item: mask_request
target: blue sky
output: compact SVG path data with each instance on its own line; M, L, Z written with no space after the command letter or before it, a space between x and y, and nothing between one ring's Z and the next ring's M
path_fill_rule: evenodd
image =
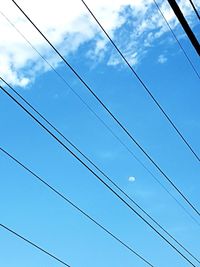
M199 208L199 163L176 134L127 67L121 61L112 47L99 30L78 0L71 3L60 0L59 5L49 4L49 8L37 1L18 2L63 53L69 61L96 93L135 137L192 202L195 206ZM199 237L200 226L192 220L102 124L45 64L23 39L8 23L2 16L0 29L5 33L1 39L0 71L2 76L22 95L87 155L142 207L195 255L200 258L199 245ZM156 266L189 266L186 262L102 185L79 163L46 133L1 91L0 95L1 137L1 146L60 191ZM115 3L104 1L88 1L88 3L144 81L195 150L200 154L199 137L200 133L199 114L199 80L164 24L163 19L150 1L119 1ZM0 199L2 204L0 210L2 223L35 242L64 260L72 266L145 266L145 264L51 192L2 153L0 153L0 166L1 174ZM16 9L11 2L3 1L1 12L9 18L51 63L83 99L160 181L187 209L198 221L199 219L183 201L138 149L119 128L83 86L55 55ZM1 250L0 265L6 267L29 267L60 266L56 262L0 228L0 246ZM161 5L173 28L196 68L200 72L199 60L194 50L165 3ZM195 15L190 8L189 1L184 0L181 4L195 32L199 29ZM129 177L134 177L135 181L129 181Z

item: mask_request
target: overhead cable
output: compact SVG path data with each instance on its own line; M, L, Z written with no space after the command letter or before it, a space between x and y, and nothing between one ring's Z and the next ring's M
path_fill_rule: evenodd
M153 0L153 1L159 12L163 18L165 22L173 36L177 43L181 49L186 58L191 66L193 70L196 74L199 79L200 79L200 75L197 70L196 68L189 57L182 45L178 39L175 33L170 25L161 9L156 1L157 0Z
M108 184L93 170L82 160L68 147L54 134L44 125L29 111L17 100L6 90L1 86L0 85L1 90L19 106L23 109L28 116L29 116L57 141L63 148L67 151L75 158L92 174L108 189L119 199L136 215L145 223L155 232L165 241L177 252L188 262L193 266L197 267L184 255L171 243L150 223L139 213L125 200Z
M67 198L52 186L48 183L45 181L46 180L34 172L20 161L15 157L9 153L4 149L1 147L0 146L0 151L6 155L20 166L27 171L44 185L49 188L49 189L55 193L73 207L80 212L87 218L93 222L107 233L113 237L118 241L119 241L119 238L114 236L114 235L99 223L92 218L92 217L82 210L70 200ZM128 196L129 199L149 218L160 228L171 238L186 252L195 260L199 263L200 263L200 261L187 249L168 232L158 223L143 209L132 199ZM125 244L123 243L125 242L121 241L119 242Z
M197 9L194 4L192 0L189 0L190 3L193 9L196 14L196 15L200 21L200 16Z
M22 37L30 46L46 63L56 74L64 83L78 98L86 107L102 124L112 135L130 154L150 175L166 192L179 206L199 227L200 223L194 218L174 195L162 184L159 180L146 166L133 152L115 133L103 120L84 100L69 84L63 77L45 58L32 44L21 32L8 18L5 14L0 11L0 13L9 23ZM23 97L12 87L1 77L0 76L0 80L1 80L19 97L35 112L48 124L66 141L74 148L91 164L99 171L109 180L103 172L84 154L68 139L63 134L63 133L54 126L39 112ZM119 188L113 181L109 181L114 185L119 189Z
M109 35L97 18L86 3L84 2L86 1L82 0L81 1L87 9L94 19L104 33L111 43L120 56L126 64L142 86L147 93L148 95L156 105L161 112L170 124L181 139L189 149L198 161L200 162L200 158L191 146L183 135L172 120L169 116L165 111L161 105L151 92L147 86L144 82L131 65L121 51L116 44ZM15 2L14 0L11 1Z
M69 267L71 266L67 264L67 263L56 256L44 249L23 236L19 234L15 231L10 228L9 228L3 224L0 224L0 227L11 233L20 239L24 241L30 245L34 247L42 252L55 260L65 266Z
M97 221L82 209L75 204L68 198L61 193L47 182L46 182L44 178L42 178L37 174L27 167L21 162L14 157L9 153L2 148L0 148L0 150L24 169L27 171L45 186L47 187L60 198L63 200L92 222L97 226L100 228L107 234L113 238L132 253L138 257L143 261L150 266L154 266L142 256L118 237L100 223Z
M192 45L200 57L200 45L195 35L189 25L181 10L178 5L176 1L177 0L167 0L175 14L181 25L188 37Z
M156 168L165 178L178 193L187 203L193 210L194 212L200 216L200 212L198 210L189 200L184 194L167 175L161 168L145 150L123 125L113 114L100 99L94 92L90 87L76 71L55 47L47 38L28 16L14 0L11 1L16 5L16 6L24 15L35 28L42 36L46 41L53 49L59 56L62 60L71 70L77 77L81 82L90 92L102 106L110 115L120 127L129 137L133 142L145 155L151 162Z

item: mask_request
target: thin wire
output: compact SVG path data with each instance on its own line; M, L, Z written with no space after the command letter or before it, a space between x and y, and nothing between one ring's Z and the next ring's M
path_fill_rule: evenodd
M121 51L116 44L111 38L102 25L91 10L85 2L86 1L82 0L81 1L87 9L94 19L106 36L112 44L116 50L123 60L127 65L131 71L138 80L149 96L157 106L161 112L177 133L182 140L200 163L200 159L196 152L193 149L186 139L184 137L177 127L171 119L167 114L163 108L156 99L150 91L146 84L145 84L141 78L133 68ZM13 0L11 1L15 2Z
M0 78L17 96L21 99L37 114L49 125L66 141L78 152L93 166L110 182L124 195L134 204L147 216L156 224L176 242L187 252L196 260L200 263L196 257L194 256L186 249L171 235L158 223L143 209L124 191L120 188L121 187L103 171L87 156L82 152L80 151L78 147L71 142L68 138L50 122L37 110L24 98L11 86L3 79L0 76ZM199 226L200 226L199 222L188 212L185 208L170 192L154 175L149 169L147 169L145 165L141 162L143 166L153 177L163 188L177 203L195 223ZM129 149L128 146L127 149Z
M145 155L158 170L172 186L181 196L196 213L200 216L200 213L188 199L181 191L171 180L159 166L152 158L142 147L136 140L120 122L106 106L100 99L93 91L90 87L76 71L67 61L55 47L47 38L41 31L33 22L21 8L14 0L11 1L16 5L16 6L24 15L35 28L42 36L46 41L53 49L59 56L63 61L71 70L77 77L81 82L90 92L102 106L110 115L120 127L129 137L136 145Z
M185 208L171 193L157 178L143 163L129 148L113 131L98 115L82 98L55 69L40 53L31 43L18 29L8 18L5 14L0 11L0 13L9 23L26 41L31 47L50 67L67 86L79 99L89 110L102 124L116 139L131 155L152 177L175 201L192 220L200 226L200 224ZM100 172L114 185L122 192L117 185L104 173L84 154L68 139L39 112L24 98L12 87L2 78L0 77L1 80L19 97L30 107L48 124L60 135L74 148L89 162Z
M156 1L157 0L153 0L154 3L160 13L164 20L171 32L174 38L178 44L184 54L186 58L190 64L192 68L200 80L200 76L194 65L191 60L187 54L185 50L178 39L170 25L167 20L164 14Z
M193 266L196 267L189 259L185 256L171 243L153 226L141 215L126 201L108 184L99 176L98 176L96 172L94 171L82 160L72 151L57 137L32 114L8 92L1 86L0 87L6 95L10 98L26 112L32 119L36 122L47 132L66 150L75 158L86 168L87 168L90 173L92 174L106 187L118 198L130 209L140 218L141 218L143 222L144 222L153 230L164 240L174 249L188 262Z
M98 223L95 221L88 215L73 203L58 191L54 188L42 178L32 171L21 162L18 160L4 149L0 147L0 150L6 155L23 168L31 174L46 186L49 188L59 196L62 198L79 211L85 216L94 222L101 228L103 227ZM131 198L119 188L120 191L128 197L131 201L133 203L147 216L158 226L169 236L184 250L195 260L199 263L200 263L200 261L189 251L168 232L158 223L143 209ZM106 232L108 232L107 229ZM104 226L103 229L104 231Z
M60 259L56 256L50 253L46 250L29 240L23 236L19 234L13 230L9 228L3 224L0 224L0 228L1 227L8 231L14 235L21 239L32 246L41 251L55 260L64 265L68 267L70 267L70 265L69 265L65 262Z
M83 210L66 197L56 189L48 183L42 178L19 161L14 157L6 151L4 149L0 148L1 151L13 160L23 168L27 171L44 185L50 189L52 191L59 197L61 198L70 205L87 218L109 235L113 238L130 251L138 257L144 261L149 265L152 266L147 260L134 250L128 245L110 231L104 227L101 223L98 222Z
M113 181L115 180L112 179L103 171L87 156L82 152L80 151L78 147L73 144L70 140L66 138L66 136L62 133L51 123L37 110L24 98L11 86L2 78L0 76L0 78L16 95L20 98L37 114L49 125L66 141L77 151L93 166L109 181L124 195L134 204L147 216L158 226L167 234L191 256L197 261L200 263L200 261L194 256L170 234L155 220L129 196L126 192L122 190L118 184ZM153 174L149 169L147 169L145 165L141 162L140 162L143 166L153 177L163 188L177 203L186 213L192 219L200 226L199 222L189 213L188 212L184 207L169 191ZM135 157L134 154L132 155ZM136 158L138 161L139 159ZM128 146L127 149L129 149ZM131 150L130 153L132 152Z
M199 20L200 20L200 16L192 0L189 0L189 1L193 8Z

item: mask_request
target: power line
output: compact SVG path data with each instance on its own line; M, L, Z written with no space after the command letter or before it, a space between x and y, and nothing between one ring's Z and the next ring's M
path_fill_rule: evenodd
M175 14L181 25L188 37L191 43L198 54L200 57L200 45L197 39L184 16L181 10L175 0L167 0Z
M107 188L119 199L131 210L144 222L153 230L164 240L174 249L188 262L193 266L196 267L190 260L186 257L171 243L153 226L141 215L126 201L108 184L98 175L97 175L95 171L94 171L82 160L72 151L54 134L45 126L30 112L20 103L6 90L1 86L0 87L5 94L10 98L26 112L32 119L36 122L47 132L66 150L75 158L86 168L87 168L89 172L95 176L103 185Z
M154 266L149 262L142 256L134 250L128 245L124 242L118 237L106 228L100 223L98 222L92 217L66 197L56 189L48 183L42 178L23 164L10 154L6 151L4 149L0 148L1 151L23 168L27 171L44 185L47 187L54 193L59 197L61 198L70 205L92 222L113 238L127 249L138 257L143 261L149 265L152 266Z
M98 115L83 99L68 83L56 70L44 57L19 30L15 26L8 18L7 16L0 11L1 14L9 23L26 41L31 47L48 65L58 76L65 84L79 99L88 109L103 125L116 139L131 155L151 176L167 193L183 210L192 220L200 226L199 222L188 212L185 208L173 195L146 166L143 163L116 134L113 131ZM23 97L12 87L1 77L0 76L0 80L1 80L19 97L30 107L48 124L66 141L74 148L90 163L100 172L104 175L104 177L108 179L113 185L120 190L118 186L111 180L109 179L107 175L106 175L85 155L68 139L39 112Z
M105 231L110 234L110 232L108 231L92 218L68 199L58 191L54 188L42 178L35 173L22 163L4 149L1 147L0 146L0 150L6 155L28 172L41 182L51 190L64 200L71 205L85 216L95 223L96 224ZM120 189L120 191L128 197L131 201L133 203L148 217L158 226L170 237L186 252L195 260L199 263L200 263L200 261L189 251L168 232L158 223L143 209L131 198L125 193ZM115 235L111 234L113 238L113 236ZM118 237L117 240L118 242Z
M121 192L127 197L128 197L130 201L132 199L103 171L85 154L73 143L58 129L48 120L37 110L23 97L10 85L1 77L0 78L0 79L21 99L38 115L50 126L66 141L82 156L94 167L109 181ZM181 208L199 227L200 225L200 224L185 208L178 199L176 199L173 195L158 179L140 160L140 159L136 157L130 149L120 140L110 128L108 128L118 140L119 142L123 144L132 155L141 165L152 177L166 192ZM104 125L108 127L106 124Z
M110 115L120 127L129 137L135 144L145 155L157 169L165 178L171 185L181 196L196 213L200 216L200 213L188 199L181 191L172 181L159 166L152 158L143 148L136 140L120 122L106 106L100 99L93 91L90 87L76 71L67 61L62 55L40 30L27 15L21 8L14 0L11 0L24 15L35 28L42 36L46 41L53 49L59 56L63 61L77 77L81 82L90 92L102 106Z
M45 58L32 44L22 33L8 18L4 13L0 11L0 13L7 21L21 36L30 46L46 63L56 74L64 83L79 99L88 109L102 124L117 140L131 155L151 176L174 200L183 210L192 220L200 226L199 222L187 211L184 207L171 193L158 179L143 163L128 147L113 131L98 115L83 99L69 84L56 70ZM39 112L23 97L12 87L2 78L0 77L1 80L19 97L30 107L48 124L60 135L74 148L89 162L100 172L114 185L120 190L118 186L103 173L89 158L85 155L68 139Z
M16 95L21 99L38 115L50 126L66 141L79 153L94 167L110 182L125 196L143 212L147 216L155 223L176 242L186 251L190 254L180 243L176 240L158 223L143 209L124 191L120 188L120 186L103 171L86 155L75 145L62 133L49 121L37 110L24 98L11 86L3 79L0 76L0 78ZM153 177L163 188L177 203L184 210L188 216L196 222L198 226L200 226L199 222L189 213L188 212L184 207L168 190L162 183L160 183L158 179L147 169ZM146 166L143 167L146 168Z
M189 1L193 8L195 13L196 13L197 16L200 21L200 16L192 0L189 0Z
M142 208L124 191L120 188L120 186L116 184L113 179L112 179L103 171L87 156L76 146L68 139L50 122L24 98L12 87L3 79L0 77L1 80L20 98L35 112L63 138L66 141L79 153L94 167L110 182L125 196L135 205L148 217L158 226L169 236L191 256L200 263L200 261L194 256L179 242L168 232L154 219ZM186 213L191 218L200 226L199 222L189 213L188 212L184 207L168 190L165 186L160 183L160 184L163 188L180 206ZM154 178L158 183L159 181L155 176ZM5 150L3 152L7 153L9 155ZM153 175L150 171L149 172Z
M164 116L170 124L174 129L178 135L186 145L198 161L200 162L200 158L188 142L183 135L179 130L175 124L159 103L146 85L141 78L133 68L121 51L116 44L109 35L104 28L97 18L86 3L84 2L86 1L82 0L81 1L87 9L96 22L109 40L118 53L126 64L137 79L149 96L153 101ZM15 2L14 0L11 1Z
M186 58L194 71L200 80L200 76L197 70L191 60L187 54L185 50L178 39L169 23L166 18L164 14L156 1L157 0L153 0L154 3L164 20L172 34L174 38L178 44Z
M13 230L9 228L3 224L0 224L0 228L1 227L11 233L27 243L32 246L49 256L58 262L68 267L70 267L70 265L69 265L65 262L56 256L52 254L46 250L39 246L35 243L34 243L23 236L19 234Z

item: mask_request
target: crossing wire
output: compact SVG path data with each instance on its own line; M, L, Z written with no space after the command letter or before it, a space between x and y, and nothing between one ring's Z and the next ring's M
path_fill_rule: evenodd
M196 267L187 257L183 254L171 243L153 226L140 214L125 200L108 184L94 171L82 160L68 147L54 134L44 125L29 111L6 90L1 86L0 85L1 90L19 106L24 110L26 114L27 114L48 133L67 151L75 158L92 174L107 188L119 199L131 210L145 223L153 230L165 241L182 257L189 263L193 266Z
M1 147L0 146L0 150L11 159L32 175L38 180L46 186L64 200L71 205L85 216L94 223L105 231L110 235L110 232L92 218L72 202L68 199L62 194L57 190L54 188L42 178L34 172L31 170L20 161ZM199 263L200 263L200 261L189 251L168 232L158 223L143 209L131 198L125 193L120 189L119 190L128 197L131 202L135 204L145 215L149 218L158 226L169 236L186 252L195 260ZM119 240L119 239L113 236L115 235L111 234L111 236L115 238L118 242Z
M77 77L81 82L90 92L102 106L110 115L114 120L120 127L129 137L135 144L145 155L151 162L156 168L165 178L171 185L187 203L193 210L198 216L200 216L200 212L198 210L188 199L182 192L175 184L165 173L153 159L144 149L139 143L129 132L125 127L106 106L90 87L77 72L68 62L56 48L48 39L29 17L22 9L14 0L11 1L15 4L15 5L23 14L46 41L59 56L62 60L70 69ZM199 157L196 154L197 158Z

